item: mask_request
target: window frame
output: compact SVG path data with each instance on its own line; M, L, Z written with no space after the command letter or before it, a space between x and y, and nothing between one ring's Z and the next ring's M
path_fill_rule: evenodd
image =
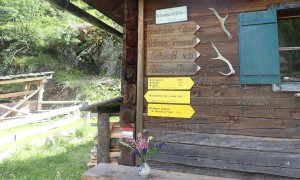
M281 83L279 84L272 84L272 90L275 92L300 92L300 82L295 81L291 82L285 82L281 80ZM288 2L284 3L280 3L272 4L268 5L268 9L276 10L277 14L284 11L291 11L296 9L300 9L300 2ZM279 49L278 51L280 51L280 46ZM300 14L299 15L300 17Z

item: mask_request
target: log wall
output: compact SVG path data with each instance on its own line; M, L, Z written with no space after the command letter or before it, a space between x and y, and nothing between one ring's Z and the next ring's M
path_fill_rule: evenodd
M147 0L145 6L145 26L155 23L155 10L183 6L188 6L188 21L195 21L201 28L194 34L202 41L194 48L202 54L195 62L202 68L192 78L195 83L191 90L191 105L195 111L193 117L189 119L154 117L147 116L147 103L144 99L144 130L158 141L164 141L170 146L158 156L152 159L151 164L156 168L202 174L214 175L232 178L250 179L254 178L261 179L287 179L300 177L300 100L294 97L292 93L272 92L271 85L240 85L239 80L238 17L238 13L243 12L267 9L268 4L283 2L288 0L242 0L238 1L226 0ZM215 44L222 55L230 61L236 72L233 76L223 76L219 72L229 73L229 68L224 62L210 59L218 56L211 45L211 41ZM228 17L225 25L233 37L229 40L221 28L219 20L208 8L214 7L222 18L228 13ZM144 95L147 91L147 78L145 74L144 85ZM145 65L147 65L147 50L145 46Z
M128 123L135 123L136 111L136 92L137 70L137 39L138 41L137 32L137 21L138 23L137 14L138 4L136 0L125 0L124 12L125 18L125 22L123 30L123 47L122 76L122 94L124 98L121 108L120 115L120 120L121 124ZM135 163L133 155L130 150L127 149L122 146L119 147L122 151L121 156L118 161L119 165L120 164L133 166Z

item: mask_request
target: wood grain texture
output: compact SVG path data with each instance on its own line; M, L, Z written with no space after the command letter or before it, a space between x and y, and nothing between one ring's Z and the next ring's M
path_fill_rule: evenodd
M300 139L278 138L268 138L234 135L212 134L199 133L187 132L163 131L157 130L147 130L147 134L153 136L156 141L160 141L168 143L195 144L193 145L224 148L246 150L260 151L269 152L287 153L296 154L300 154L300 148L299 150L300 143Z
M222 177L229 178L233 179L233 178L237 179L250 180L256 179L263 180L270 180L268 179L277 180L295 180L295 178L291 178L273 175L267 174L262 174L256 173L256 174L248 172L242 171L235 171L231 170L202 167L190 166L182 164L176 164L161 162L151 160L147 161L149 162L150 166L156 169L161 169L165 170L182 172L194 174L198 174L212 176Z
M125 77L124 77L127 82L130 83L136 83L137 76L137 72L136 65L128 65L127 67L126 65L125 73Z
M109 114L105 113L99 113L98 116L98 129L99 135L97 136L98 138L97 157L97 163L109 163L109 157L110 137L109 118Z
M202 41L194 47L201 55L194 62L202 68L194 76L187 73L186 76L190 76L195 83L191 90L191 104L195 111L194 115L189 119L180 118L150 117L146 115L147 102L144 101L144 130L158 141L163 141L171 144L164 152L150 162L160 168L189 172L197 174L202 173L218 174L223 177L246 179L251 179L255 177L263 179L290 179L285 177L299 178L300 136L300 100L293 97L293 93L273 92L270 85L241 85L239 77L240 71L238 32L238 13L243 12L267 9L267 4L285 2L289 0L261 0L251 1L243 0L239 1L221 0L181 0L177 1L167 0L150 0L145 2L146 7L145 14L145 21L146 27L154 26L155 10L186 5L188 9L188 21L194 21L202 27L194 34ZM229 66L220 60L213 60L217 55L210 42L213 42L222 55L231 62L236 73L230 76L223 76L218 72L229 73ZM214 7L222 18L229 14L225 24L233 38L229 40L223 31L217 18L208 8ZM147 77L144 77L144 88L147 92ZM145 56L144 62L148 62L149 56ZM152 52L149 47L145 47L146 51ZM145 35L145 40L152 37ZM146 29L143 33L149 33ZM150 68L145 65L144 69Z
M206 147L192 145L174 144L169 143L169 151L173 151L172 153L170 152L163 153L156 156L155 160L161 162L165 162L179 164L185 164L191 166L196 166L221 169L229 169L239 171L244 171L260 173L265 173L296 178L300 177L298 163L300 154L294 154L272 153L268 152L248 151L244 151L229 149L210 147L204 146ZM291 163L294 165L293 167Z
M233 116L220 116L206 115L200 116L195 114L191 119L169 118L163 117L159 117L155 118L147 116L144 117L145 120L144 125L146 129L151 130L172 131L176 132L191 133L206 133L219 134L240 135L260 137L292 138L300 138L300 133L298 129L300 125L300 120L293 120L282 118L283 119L263 118L252 118Z

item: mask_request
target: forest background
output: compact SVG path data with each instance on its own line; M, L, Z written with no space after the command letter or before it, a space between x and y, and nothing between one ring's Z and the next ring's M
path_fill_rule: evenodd
M0 76L50 71L55 72L53 81L46 83L45 98L51 100L76 100L97 102L120 95L120 82L121 68L122 48L121 39L117 38L86 22L62 10L58 9L44 0L20 0L16 1L4 0L0 0ZM72 3L83 9L92 15L120 31L123 29L111 21L106 17L83 2L79 0L72 0ZM21 85L0 86L0 93L5 93L21 90Z

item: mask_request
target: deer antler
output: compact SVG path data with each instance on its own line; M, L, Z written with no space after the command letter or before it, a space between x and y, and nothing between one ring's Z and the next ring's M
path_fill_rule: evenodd
M214 58L211 59L216 59L224 61L229 67L230 71L230 72L226 74L219 71L222 75L224 75L228 76L235 73L235 71L232 66L230 62L220 54L220 53L216 47L213 42L211 42L212 46L218 55L218 57Z
M220 17L217 11L213 8L207 8L212 11L219 20L221 24L221 26L224 32L225 32L229 39L232 39L232 37L229 31L226 29L225 24L225 20L227 19L228 15L228 14L223 18Z

